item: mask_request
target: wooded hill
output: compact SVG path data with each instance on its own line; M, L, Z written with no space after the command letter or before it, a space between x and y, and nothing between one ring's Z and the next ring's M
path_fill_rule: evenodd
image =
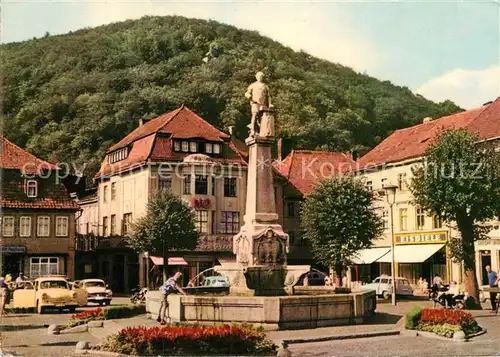
M86 175L92 175L98 168L106 149L136 127L140 118L150 119L185 104L211 123L224 130L233 124L244 139L250 115L249 105L244 95L247 86L255 80L254 75L259 69L267 73L273 103L278 110L277 129L280 136L288 137L295 148L367 151L395 130L421 122L424 117L437 117L462 110L450 101L437 104L413 93L408 89L358 73L347 67L313 57L304 52L297 52L257 33L210 21L170 17L147 17L61 35L2 45L1 50L3 81L0 94L3 99L4 133L8 138L41 158L58 162L72 162L81 167L86 162ZM203 59L210 48L211 58L206 64Z

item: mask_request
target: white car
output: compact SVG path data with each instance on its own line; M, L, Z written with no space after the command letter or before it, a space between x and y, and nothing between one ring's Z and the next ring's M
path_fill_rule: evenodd
M98 303L100 305L110 305L112 300L112 291L108 287L104 281L100 279L86 279L79 281L75 282L79 288L86 290L88 294L88 302Z
M385 299L389 299L391 295L392 291L392 278L389 276L380 276L375 279L372 283L361 286L365 289L374 290L379 297L383 297ZM400 277L396 277L396 295L413 296L413 290L408 280Z

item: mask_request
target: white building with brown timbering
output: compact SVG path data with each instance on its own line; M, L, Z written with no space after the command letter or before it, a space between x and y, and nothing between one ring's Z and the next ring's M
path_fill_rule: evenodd
M500 98L477 108L433 120L425 119L421 124L396 131L357 162L357 173L363 177L368 187L378 192L387 184L397 185L394 208L394 227L396 274L408 278L414 285L422 276L429 282L436 272L446 281L462 282L462 266L452 262L446 245L449 238L458 235L454 229L442 223L439 218L411 203L413 198L408 186L412 178L411 168L422 161L423 153L444 129L465 129L472 133L478 134L482 143L490 143L500 146ZM381 273L390 275L391 253L390 215L388 203L382 195L379 204L379 209L386 222L386 229L383 237L374 242L374 248L361 252L352 276L353 280L370 281ZM477 274L480 285L487 285L487 280L484 267L489 264L497 272L500 268L500 233L498 220L487 223L494 227L488 235L492 238L476 243Z

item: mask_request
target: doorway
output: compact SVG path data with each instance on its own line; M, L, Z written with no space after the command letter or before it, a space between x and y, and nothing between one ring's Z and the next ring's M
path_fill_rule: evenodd
M484 251L480 251L481 257L481 269L482 281L482 285L489 285L488 276L487 272L486 271L486 266L491 266L491 253L488 249Z

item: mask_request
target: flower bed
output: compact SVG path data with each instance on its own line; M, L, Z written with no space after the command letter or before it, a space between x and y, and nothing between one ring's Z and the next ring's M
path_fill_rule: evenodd
M481 331L481 327L477 323L473 316L469 313L461 310L445 309L438 309L426 308L424 309L417 307L407 314L406 329L412 329L431 332L441 336L452 338L455 332L462 331L468 336Z
M125 328L117 334L108 336L100 347L100 351L105 351L131 355L219 355L223 354L238 355L269 355L275 352L277 347L266 336L262 329L256 329L246 325L233 326L225 325L210 326L198 325L186 325L178 324L154 327L148 327L142 326Z
M104 320L105 319L105 315L102 309L98 308L96 309L88 310L83 312L72 315L68 324L68 327L73 327L85 324L89 322L90 321L100 320Z

